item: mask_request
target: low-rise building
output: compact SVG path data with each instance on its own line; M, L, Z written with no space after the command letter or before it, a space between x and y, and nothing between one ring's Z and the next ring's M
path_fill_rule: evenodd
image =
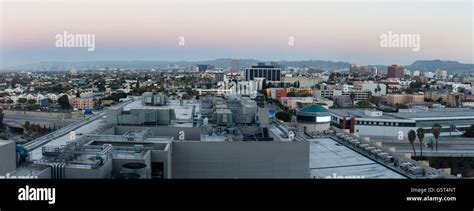
M425 129L425 136L432 136L431 130L433 125L437 123L442 126L441 136L454 135L460 135L474 123L474 110L467 108L435 108L431 109L425 108L415 108L411 109L400 109L399 112L394 113L378 111L358 109L331 109L332 121L339 126L343 121L348 125L353 125L353 130L361 135L383 137L389 137L393 138L402 137L407 140L408 130L415 130L420 127ZM453 125L455 129L453 130Z
M72 98L70 102L71 106L74 108L84 110L82 109L90 108L94 108L95 106L95 100L92 98Z
M298 131L306 133L317 133L322 132L329 129L330 124L331 120L331 116L327 109L319 105L313 104L315 105L309 105L305 107L298 111L297 116L297 125Z
M386 102L389 104L395 105L398 104L405 104L417 102L424 102L425 95L407 94L389 94L387 95L386 96Z

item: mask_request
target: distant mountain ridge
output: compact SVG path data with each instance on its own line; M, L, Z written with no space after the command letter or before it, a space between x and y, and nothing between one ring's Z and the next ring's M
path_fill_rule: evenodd
M14 70L50 71L67 70L74 68L79 69L90 68L88 69L101 68L109 68L113 69L118 68L134 68L141 69L164 68L172 68L176 65L182 67L195 66L199 64L209 64L214 66L217 68L226 68L231 67L233 59L223 58L225 59L220 59L200 61L147 61L143 60L121 61L97 61L75 62L41 62L32 64L15 66L4 70ZM347 62L339 62L315 60L304 60L302 61L276 61L277 63L286 67L290 66L293 67L312 67L325 70L348 68L351 64ZM259 62L269 63L272 61L264 61L252 59L239 59L240 68L249 67Z
M112 69L119 68L147 69L158 68L172 68L176 65L180 67L184 67L195 66L199 64L209 64L214 66L217 68L226 68L231 67L233 59L227 58L201 61L150 61L142 60L120 61L96 61L74 62L42 62L25 65L21 65L4 69L6 71L19 71L23 70L34 71L55 71L68 70L73 68L78 69L91 69L108 68ZM429 60L417 60L413 64L404 66L409 70L432 71L439 69L447 70L451 73L460 72L474 72L474 64L466 64L455 61ZM284 60L280 61L274 61L286 67L310 67L323 70L344 69L348 69L351 63L342 61L336 61L311 60L291 61ZM264 62L268 63L272 61L264 61L252 59L239 59L240 67L243 68L248 67L259 62ZM383 65L367 65L376 67L383 72L385 71L387 66Z
M412 64L406 67L411 70L429 71L432 71L438 69L446 70L450 72L474 72L474 64L468 64L460 63L456 61L452 61L432 60L420 60L416 61Z

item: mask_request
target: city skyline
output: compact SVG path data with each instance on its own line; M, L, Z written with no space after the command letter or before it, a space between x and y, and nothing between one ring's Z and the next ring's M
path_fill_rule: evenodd
M472 1L438 1L428 4L424 1L389 1L384 3L369 1L319 1L313 2L301 1L295 2L285 1L275 2L259 1L252 3L245 1L231 1L223 3L212 1L186 2L186 5L169 1L152 2L140 1L119 1L112 5L106 3L110 1L48 1L40 3L36 1L2 1L0 68L46 61L70 61L139 60L196 61L218 58L252 58L269 61L288 60L315 60L345 61L361 64L410 64L415 61L436 59L457 61L463 63L473 63ZM420 35L420 51L413 51L409 48L380 48L380 36L390 32L416 34ZM95 51L89 51L83 48L59 48L55 46L55 36L67 31L68 33L95 34ZM184 45L179 45L180 37L185 39ZM290 36L294 41L294 46L289 45Z

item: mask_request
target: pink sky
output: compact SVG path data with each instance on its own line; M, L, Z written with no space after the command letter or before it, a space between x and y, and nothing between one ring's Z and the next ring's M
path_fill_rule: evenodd
M106 49L132 49L140 55L140 49L149 49L143 52L143 56L152 49L156 49L158 55L165 55L160 49L182 52L182 58L177 57L173 60L186 60L196 53L211 57L222 52L222 57L258 57L255 59L294 59L317 59L340 60L377 64L405 62L411 62L417 59L442 59L473 63L473 10L471 1L436 1L432 2L403 0L380 3L376 1L282 1L272 2L261 0L256 2L246 1L228 1L223 3L219 1L159 1L63 0L3 0L1 7L1 40L0 44L3 65L32 62L44 59L60 61L61 57L44 57L34 53L44 51L52 52L64 50L54 48L55 35L64 31L72 33L95 33L97 49L105 51L95 52L96 60L115 58L113 52L105 53ZM380 48L380 35L389 31L396 33L415 33L421 35L421 49L418 53L407 49L388 49ZM184 36L186 40L186 48L194 50L184 51L177 45L179 36ZM288 47L288 36L295 36L295 46ZM31 56L31 61L20 58L22 53Z

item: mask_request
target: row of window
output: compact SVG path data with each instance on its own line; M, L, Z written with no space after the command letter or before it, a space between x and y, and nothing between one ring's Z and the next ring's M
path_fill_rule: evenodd
M391 126L408 127L416 127L416 123L405 123L391 122L387 122L369 121L356 121L356 125L370 125L387 126ZM331 120L337 122L338 122L338 118L331 116Z
M281 77L280 69L246 69L246 80L252 80L255 78L264 78L268 80L269 81L279 81L281 80L280 76Z
M371 125L388 126L392 126L409 127L415 127L416 125L416 123L406 123L390 122L386 122L368 121L356 121L356 124L359 125Z
M361 125L375 125L392 126L399 126L399 123L393 122L383 122L367 121L356 121L356 124Z

